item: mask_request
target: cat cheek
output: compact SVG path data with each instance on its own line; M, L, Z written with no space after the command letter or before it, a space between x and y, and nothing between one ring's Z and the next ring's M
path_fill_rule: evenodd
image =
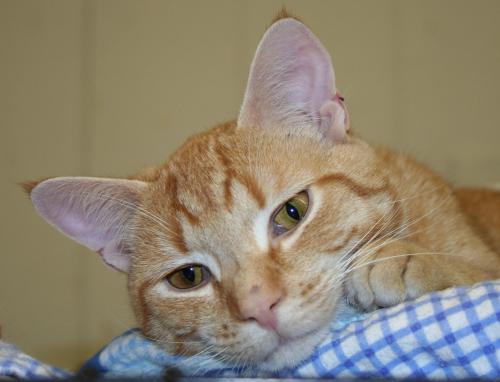
M281 321L280 334L286 337L294 339L302 337L306 337L328 326L332 318L334 312L336 308L336 304L328 298L318 298L317 300L301 307L297 307L293 309L285 310L279 315L279 319L283 318ZM293 317L293 320L292 320L288 317Z
M277 348L279 345L279 337L275 334L271 333L267 330L260 327L257 323L252 322L250 323L241 324L237 329L237 335L234 341L233 352L237 354L245 354L246 361L249 362L258 363L268 356L270 352Z
M160 326L164 332L177 334L180 331L184 332L188 331L192 335L199 334L198 328L202 328L206 326L207 317L214 319L213 314L213 289L210 284L204 286L190 291L176 291L170 286L167 281L161 281L151 288L147 304L149 306L150 318L147 326Z
M277 311L280 324L280 334L289 337L294 338L310 334L327 326L338 307L338 302L342 289L338 282L333 278L323 278L320 274L310 280L293 283L297 286L287 303L282 305Z
M214 336L216 340L217 343L223 345L232 345L236 342L237 336L237 331L226 324L222 324L219 328L218 332L219 333Z

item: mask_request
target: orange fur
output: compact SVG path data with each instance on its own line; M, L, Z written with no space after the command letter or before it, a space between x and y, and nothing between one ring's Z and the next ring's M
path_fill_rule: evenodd
M499 277L500 261L469 225L449 185L429 170L407 157L384 150L372 148L362 141L354 138L349 144L332 147L301 137L289 137L285 140L274 134L222 125L191 139L173 155L169 161L156 171L160 174L145 201L145 206L166 221L170 230L161 233L176 246L180 234L185 247L176 254L172 253L167 256L181 256L188 250L211 248L216 251L224 269L223 279L216 282L213 300L192 300L186 308L183 296L166 300L145 289L141 295L136 294L144 280L159 280L163 275L151 271L160 268L166 254L150 243L157 241L150 220L141 217L137 225L148 228L139 233L129 287L136 312L148 335L158 339L188 321L191 327L201 328L216 321L220 327L211 334L221 338L220 347L232 343L229 339L220 337L225 325L235 330L246 322L241 317L238 301L248 298L245 291L257 284L273 288L277 276L286 274L286 298L300 300L300 307L306 312L330 319L332 312L321 307L333 307L343 291L340 284L333 291L321 286L335 278L335 273L313 271L328 263L333 270L336 259L367 233L364 242L382 237L390 231L414 223L399 234L403 239L387 243L371 256L385 257L399 254L435 252L444 255L424 255L395 260L391 264L402 263L402 271L414 280L407 293L402 284L391 291L391 280L384 272L379 288L382 296L355 295L356 287L347 292L352 301L366 309L393 304L429 291ZM286 251L278 244L273 254L261 252L248 232L247 220L265 204L277 207L290 196L310 186L322 194L322 209L308 224L295 244ZM364 278L381 271L380 267L364 267ZM166 193L173 176L177 177L175 193ZM354 212L360 214L358 220L349 224L344 221ZM267 196L262 200L255 196L255 188ZM175 204L159 204L157 200L175 200ZM154 308L147 318L143 306ZM198 352L200 348L193 346L183 351ZM184 337L199 338L192 332ZM197 225L193 223L191 215L196 216ZM275 273L266 271L267 267L275 269ZM236 259L234 263L224 264L230 259ZM382 218L382 223L373 225Z
M86 179L85 197L78 199L78 178L26 184L25 188L43 208L41 214L71 237L106 251L110 240L102 232L112 235L110 260L119 255L130 255L130 265L114 262L128 271L128 287L134 311L143 333L171 351L181 354L194 354L207 349L225 359L239 358L246 363L272 369L294 365L309 354L323 336L346 298L364 311L393 305L430 291L500 277L500 220L500 196L488 191L454 191L445 181L428 169L406 156L372 146L349 133L347 111L336 89L317 114L295 113L296 129L276 125L267 129L231 121L191 138L162 165L146 169L130 178L131 187L121 180L118 196L131 199L122 200L113 193L101 193L113 189L113 180L105 180L105 187L92 187L94 179ZM279 235L273 231L272 222L276 212L291 198L302 191L308 192L309 204L305 216L294 229ZM168 276L184 265L206 266L212 275L209 282L189 290L179 290L168 283ZM295 31L317 60L326 57L313 38L302 26L284 22L281 27ZM254 109L260 105L262 92L248 100L244 122L257 123L262 116ZM97 210L88 205L94 199L114 213L122 208L133 211L120 217L116 228L110 212ZM64 220L64 211L83 219L85 224L72 225ZM58 187L69 182L73 185L68 198L53 196L70 188ZM281 110L272 123L278 124L286 117ZM87 229L81 236L78 230L82 225ZM255 77L272 80L275 75ZM333 81L333 72L323 71ZM267 65L260 65L257 72L265 70ZM266 104L265 113L275 106ZM310 131L312 126L324 129Z
M456 190L455 194L463 210L467 215L470 224L488 245L494 251L500 256L500 191L486 189L463 188Z

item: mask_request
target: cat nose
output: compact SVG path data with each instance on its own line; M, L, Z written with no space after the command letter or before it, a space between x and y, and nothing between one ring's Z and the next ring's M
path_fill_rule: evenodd
M278 326L278 320L276 314L275 307L279 304L283 297L283 292L279 289L271 289L263 290L260 286L254 285L245 297L240 305L240 311L244 319L249 320L255 320L260 326L271 330L276 331Z

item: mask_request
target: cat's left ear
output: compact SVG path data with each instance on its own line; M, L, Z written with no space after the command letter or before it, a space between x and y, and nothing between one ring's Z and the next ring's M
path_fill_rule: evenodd
M318 39L303 23L291 18L286 18L276 22L267 30L259 44L251 66L249 78L238 121L238 127L283 128L319 137L335 143L346 142L349 125L349 117L341 95L337 91L335 84L335 77L329 54Z
M60 177L50 179L37 183L28 183L23 186L28 193L38 213L48 222L57 229L77 242L100 254L105 263L118 270L128 272L131 254L127 244L127 237L133 229L133 221L136 214L140 209L139 202L143 193L147 188L147 183L137 180L76 177Z

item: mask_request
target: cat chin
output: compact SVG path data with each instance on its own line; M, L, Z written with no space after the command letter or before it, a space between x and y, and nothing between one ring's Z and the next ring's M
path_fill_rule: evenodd
M297 338L284 340L276 348L271 351L269 355L258 364L258 368L265 371L277 371L286 368L290 368L296 366L302 361L312 354L315 348L326 336L330 328L326 327Z

